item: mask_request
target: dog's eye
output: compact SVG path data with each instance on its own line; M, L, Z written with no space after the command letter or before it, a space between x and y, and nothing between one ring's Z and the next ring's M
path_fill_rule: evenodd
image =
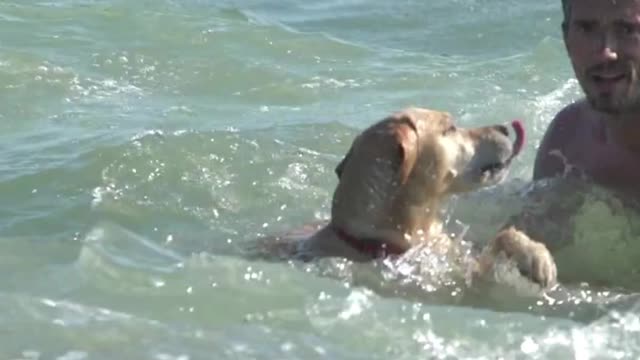
M444 130L443 135L449 135L456 132L457 129L455 125L451 125L451 126Z

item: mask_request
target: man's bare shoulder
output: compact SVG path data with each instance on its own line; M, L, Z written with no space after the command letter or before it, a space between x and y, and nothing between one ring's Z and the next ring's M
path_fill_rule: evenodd
M550 123L544 135L537 152L534 167L534 180L561 175L565 170L565 162L561 155L566 153L566 149L572 146L575 142L576 136L580 133L581 127L587 123L591 116L592 111L589 104L585 100L581 100L568 105L559 112Z
M580 125L585 117L591 117L592 110L589 104L584 99L579 101L575 102L568 105L558 112L550 124L545 135L554 135L560 132L564 135L569 135L568 132L574 132Z

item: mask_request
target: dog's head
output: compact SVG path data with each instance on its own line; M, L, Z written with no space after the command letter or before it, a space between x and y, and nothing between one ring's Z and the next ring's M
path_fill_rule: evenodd
M427 192L431 195L457 193L475 190L479 188L495 185L504 179L511 161L521 151L524 140L524 133L519 123L513 123L514 142L510 139L511 131L505 125L497 125L475 128L463 128L456 126L448 113L418 108L411 108L392 115L366 130L356 138L348 153L334 170L342 182L344 172L353 172L348 176L357 177L370 173L366 168L394 168L395 172L386 174L396 185L416 187L419 192Z
M337 167L336 172L340 180L334 194L332 216L343 218L353 218L376 223L389 216L401 219L390 223L404 223L409 218L418 218L417 211L426 204L439 201L450 194L470 191L497 184L505 178L509 164L522 148L524 136L521 126L514 125L514 141L510 139L511 131L503 125L497 125L475 128L465 128L457 127L448 113L418 108L411 108L392 115L368 128L356 138L347 154Z

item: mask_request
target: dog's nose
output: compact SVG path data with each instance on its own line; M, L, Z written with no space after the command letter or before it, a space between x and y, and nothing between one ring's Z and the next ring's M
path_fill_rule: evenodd
M494 126L494 129L500 132L506 136L508 137L509 135L509 130L507 126L503 125L498 125Z

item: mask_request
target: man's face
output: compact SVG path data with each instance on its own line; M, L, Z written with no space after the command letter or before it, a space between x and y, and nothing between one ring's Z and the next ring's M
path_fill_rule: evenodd
M571 0L572 11L567 23L564 40L576 76L588 100L594 108L600 111L613 114L627 113L631 111L640 111L640 84L638 80L640 69L640 0Z

